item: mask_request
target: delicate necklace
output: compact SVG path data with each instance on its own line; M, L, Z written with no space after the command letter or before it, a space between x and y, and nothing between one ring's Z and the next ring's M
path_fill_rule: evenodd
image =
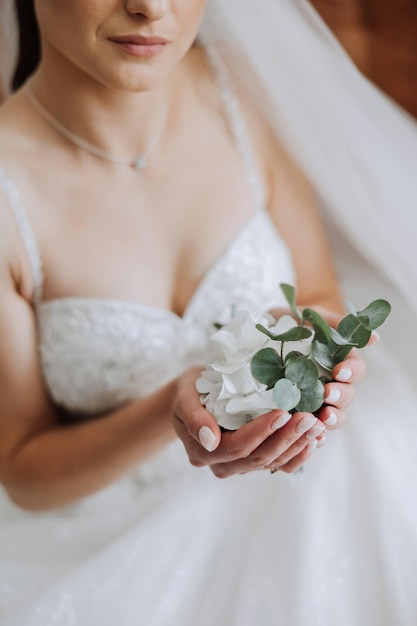
M150 154L160 139L166 120L166 115L164 115L161 125L157 133L153 137L145 152L133 158L127 158L115 156L108 153L87 142L73 133L48 112L40 103L34 94L30 84L28 82L27 87L27 93L30 103L43 119L62 135L77 146L99 158L103 159L112 163L130 166L137 170L146 168Z

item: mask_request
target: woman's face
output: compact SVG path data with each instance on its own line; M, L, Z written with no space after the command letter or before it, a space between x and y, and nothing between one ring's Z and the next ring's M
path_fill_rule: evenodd
M93 79L116 89L135 91L149 90L159 85L190 48L197 34L207 0L34 0L42 39L43 60L50 68L52 59L60 65L69 63Z

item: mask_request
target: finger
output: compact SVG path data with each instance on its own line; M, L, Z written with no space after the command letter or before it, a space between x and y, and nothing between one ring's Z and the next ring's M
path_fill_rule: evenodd
M326 436L325 432L317 438L318 445L317 447L319 448L324 446L326 442Z
M293 456L298 453L310 442L316 439L325 429L322 423L310 413L296 413L286 427L268 440L255 451L248 460L254 468L267 466L286 455L288 460Z
M273 469L278 468L286 464L301 453L308 445L315 442L318 444L317 438L324 435L325 430L325 426L322 422L318 421L316 425L311 428L307 433L298 440L270 464L266 465L265 467Z
M227 463L241 459L246 459L266 440L279 431L283 430L292 417L290 413L281 410L277 410L268 413L251 421L236 431L223 433L221 442L218 451L220 457L219 461Z
M325 390L324 403L331 406L341 409L348 407L352 403L354 399L355 393L355 388L353 385L349 385L341 383L336 383L333 382L325 384Z
M176 410L174 422L174 426L180 438L184 440L183 430L180 426L181 422L185 429L206 451L211 452L217 448L221 439L221 431L215 419L201 404L198 397L198 404L193 402L191 397L178 402Z
M294 457L286 464L280 467L279 466L279 471L282 471L286 473L293 473L301 469L302 466L311 458L318 446L317 442L315 441L308 444L301 453Z
M221 439L221 432L216 420L213 415L206 410L201 403L200 396L195 388L195 382L200 370L195 371L191 370L189 374L180 379L178 392L174 410L175 417L174 426L180 438L184 441L184 432L180 425L181 421L190 435L206 450L210 452L217 448Z
M187 454L190 462L195 467L203 467L209 464L211 459L210 454L188 431L183 422L176 415L174 418L174 427L185 448Z
M353 350L346 359L335 366L332 373L335 380L346 383L354 383L364 379L366 372L366 366L364 361L358 354L357 350Z
M326 429L333 430L342 427L346 420L346 414L343 410L337 409L331 406L326 406L320 410L318 416L320 420L326 425Z
M233 461L219 462L216 468L212 468L215 475L221 478L225 478L234 474L239 474L260 469L271 464L275 460L283 454L294 444L301 438L303 438L303 442L298 451L307 445L303 435L310 431L311 441L324 429L322 423L312 415L308 413L295 413L286 426L282 427L278 432L269 436L266 440L262 442L249 454L245 456L241 455Z
M192 418L187 418L187 424L179 417L175 415L174 425L178 435L184 443L191 463L196 466L211 465L218 463L230 463L238 459L247 457L264 441L291 419L291 415L284 411L277 410L260 417L247 424L236 431L222 433L219 444L213 450L209 450L204 446L202 446L199 438L198 425L194 427L197 437L188 431L188 424Z

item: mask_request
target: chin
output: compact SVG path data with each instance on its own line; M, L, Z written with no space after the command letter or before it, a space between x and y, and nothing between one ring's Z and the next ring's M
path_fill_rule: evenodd
M132 92L146 92L162 86L178 63L165 64L144 63L135 67L121 67L115 68L109 73L108 68L106 74L103 78L103 82L112 88L118 91Z

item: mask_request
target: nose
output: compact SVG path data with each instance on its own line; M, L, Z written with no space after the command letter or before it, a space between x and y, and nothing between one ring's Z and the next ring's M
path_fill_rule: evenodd
M125 4L126 6L126 10L131 14L141 16L151 21L156 21L161 19L169 12L171 0L126 0Z

